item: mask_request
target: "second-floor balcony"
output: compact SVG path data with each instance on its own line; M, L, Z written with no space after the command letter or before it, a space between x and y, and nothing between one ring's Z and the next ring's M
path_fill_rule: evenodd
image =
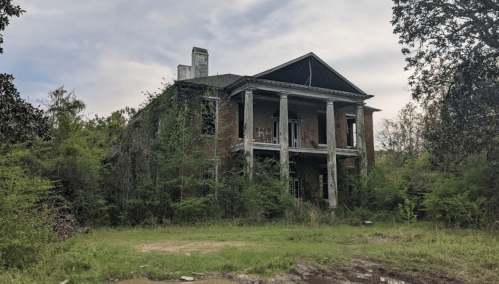
M290 147L288 152L295 153L304 153L322 155L327 155L327 150L325 147L313 148L306 148ZM262 150L273 151L280 152L280 145L278 144L271 143L253 142L253 150ZM336 155L342 157L354 157L358 156L358 150L354 149L344 148L336 148ZM234 152L243 151L244 147L243 143L241 143L231 147L231 151Z

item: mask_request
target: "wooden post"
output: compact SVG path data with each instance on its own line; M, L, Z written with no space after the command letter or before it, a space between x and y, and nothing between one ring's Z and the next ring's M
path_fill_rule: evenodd
M254 161L253 156L253 113L253 89L247 89L244 91L245 97L244 95L245 100L244 107L244 152L246 156L246 170L249 177L251 180L253 177L253 165Z
M364 114L364 103L362 102L357 104L356 123L356 129L357 127L356 135L358 155L358 163L360 172L362 176L367 176L367 161L366 142L365 137Z
M336 153L336 140L335 133L336 129L335 125L334 108L334 100L331 99L327 101L326 119L327 139L327 153L328 151L327 160L328 186L328 200L330 208L337 208L337 176Z
M288 138L289 140L288 125L288 103L287 94L281 93L280 96L280 106L279 129L280 156L281 170L281 179L285 182L287 190L289 188L289 143Z

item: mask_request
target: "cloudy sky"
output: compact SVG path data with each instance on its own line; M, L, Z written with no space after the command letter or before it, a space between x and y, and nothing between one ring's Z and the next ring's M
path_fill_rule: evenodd
M382 118L392 118L411 98L406 86L409 73L403 71L404 60L398 40L390 24L392 0L293 0L289 1L271 0L186 0L180 1L140 0L93 0L79 1L45 0L14 0L14 5L19 5L27 12L19 18L14 17L4 33L4 54L0 56L0 73L12 73L16 78L14 82L23 97L36 106L51 91L63 85L68 90L75 90L76 95L86 103L89 115L107 116L113 111L126 107L138 107L145 98L143 91L156 92L163 82L174 82L177 64L190 65L192 46L209 49L210 75L223 74L254 75L308 53L313 52L349 80L367 93L376 96L366 102L369 106L380 108L383 112L375 113L375 131L379 129Z

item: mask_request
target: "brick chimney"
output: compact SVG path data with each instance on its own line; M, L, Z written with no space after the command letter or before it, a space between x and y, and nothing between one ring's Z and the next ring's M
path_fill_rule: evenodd
M192 61L191 66L183 65L178 65L178 80L184 80L203 77L208 77L208 59L209 55L207 49L195 47L193 47L192 52Z

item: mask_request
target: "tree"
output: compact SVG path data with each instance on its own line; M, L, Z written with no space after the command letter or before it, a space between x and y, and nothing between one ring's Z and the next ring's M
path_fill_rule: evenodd
M2 73L0 76L0 141L12 143L17 143L40 138L47 138L49 126L41 110L35 108L20 97L19 93L13 84L14 76ZM3 31L9 23L9 17L15 16L19 17L24 11L18 6L12 5L12 0L0 0L0 31ZM0 32L0 53L3 54L3 49L1 46L3 43L3 36Z
M107 206L102 194L101 182L102 183L101 173L103 169L106 155L108 136L107 129L103 127L97 128L94 121L85 121L84 116L85 103L77 98L74 91L69 92L62 86L49 93L44 103L52 125L51 129L54 137L50 142L50 151L42 158L47 166L45 170L47 177L54 181L55 189L68 203L77 221L81 224L93 224L106 222L106 214Z
M435 164L441 166L445 160L460 161L470 154L493 148L491 144L497 137L499 126L499 98L498 94L499 82L499 6L497 0L394 0L392 24L395 28L394 33L399 34L400 43L406 46L402 50L407 62L405 69L413 69L414 73L409 77L409 84L412 88L413 97L427 105L438 100L441 116L428 125L427 137L429 149L435 156Z
M31 175L25 168L24 161L32 155L31 151L25 149L23 144L9 145L10 149L6 150L0 144L0 152L4 153L0 157L0 268L9 267L14 267L21 268L37 260L44 244L51 240L51 231L47 223L48 217L43 207L43 203L47 202L50 198L51 190L52 187L50 181L41 177Z
M382 125L382 130L378 133L377 138L384 150L388 151L395 166L401 167L407 159L415 158L423 152L424 148L424 143L422 135L424 127L423 115L417 111L415 104L410 102L401 110L400 110L396 119L384 119Z
M0 32L4 31L6 27L7 26L8 26L10 22L8 17L16 16L19 17L24 13L27 11L22 10L20 6L15 6L12 4L12 0L0 0ZM0 50L0 54L3 54L3 49L1 46L2 43L3 45L3 35L0 33Z
M40 109L34 107L21 98L19 93L12 82L15 78L9 74L0 74L0 141L11 143L18 143L40 139L45 139L49 138L49 127L48 119Z

